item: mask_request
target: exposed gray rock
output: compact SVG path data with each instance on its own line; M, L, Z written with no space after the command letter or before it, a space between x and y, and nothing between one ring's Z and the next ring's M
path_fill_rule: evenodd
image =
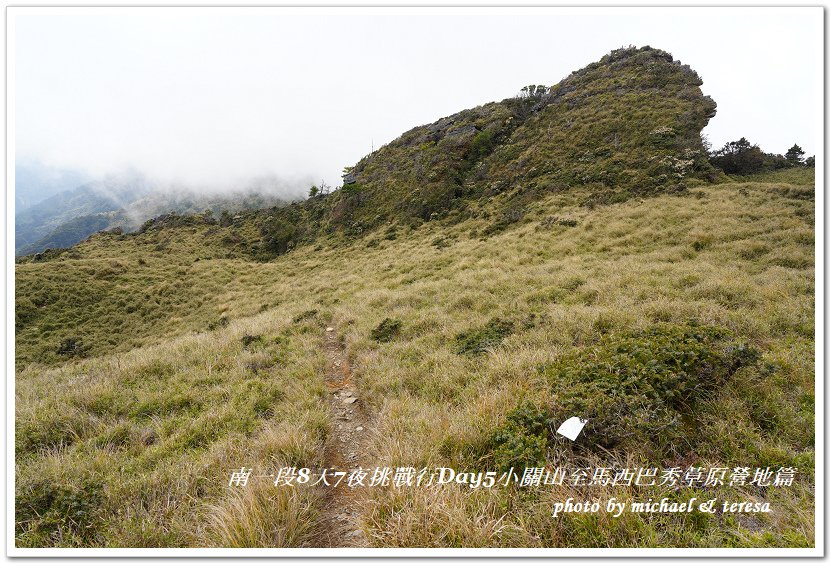
M353 172L351 172L343 176L343 183L344 185L348 185L353 184L357 182L357 174Z
M465 136L469 136L473 135L478 132L478 128L473 125L466 125L466 126L456 129L447 133L445 138L449 138Z
M427 128L430 133L434 133L445 130L454 123L454 119L450 117L445 117L430 125Z

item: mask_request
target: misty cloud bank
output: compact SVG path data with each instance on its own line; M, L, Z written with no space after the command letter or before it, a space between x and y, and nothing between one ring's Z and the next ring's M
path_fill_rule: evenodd
M814 155L821 130L812 113L820 73L813 72L821 52L813 17L773 9L740 13L740 17L715 17L712 10L628 9L612 14L603 9L569 12L557 9L450 12L434 10L377 10L377 15L358 10L121 9L9 12L15 39L14 109L16 158L36 159L49 166L73 170L94 180L136 169L165 189L189 189L224 193L256 184L294 197L306 193L311 183L341 186L341 170L411 128L477 105L510 97L528 83L553 85L574 70L625 44L649 45L668 51L697 70L704 79L703 91L718 102L718 114L705 131L715 148L743 136L772 152L783 153L795 142ZM499 41L471 40L470 31ZM710 41L700 41L702 29Z
M85 188L111 200L119 207L126 208L137 199L153 194L164 195L169 201L181 201L198 197L219 197L226 198L241 197L259 194L289 201L299 200L306 196L311 185L315 183L311 176L290 178L282 178L274 174L268 175L243 177L230 181L210 181L198 182L179 180L169 180L148 175L136 169L126 169L97 176L88 170L55 167L32 159L22 159L16 163L16 201L15 213L19 213L61 193Z
M304 198L311 180L286 180L273 175L251 177L224 184L218 182L208 183L172 182L149 176L137 170L126 170L96 178L87 173L47 166L32 160L16 164L17 182L15 216L15 251L18 255L38 253L48 248L66 248L101 230L117 228L127 232L138 229L145 221L169 213L199 213L208 210L217 215L223 212L234 213L283 205Z

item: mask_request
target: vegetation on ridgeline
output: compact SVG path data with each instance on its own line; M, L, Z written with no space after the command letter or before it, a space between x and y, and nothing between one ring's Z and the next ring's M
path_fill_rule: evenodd
M323 333L337 325L363 408L373 425L362 454L378 466L449 467L472 471L523 465L798 467L792 488L733 487L717 492L727 500L770 501L770 514L629 514L551 518L552 503L586 495L579 487L374 487L355 497L354 509L368 544L378 547L801 547L815 545L814 170L801 164L730 177L710 164L699 135L715 104L700 94L698 76L662 51L647 48L618 50L553 87L529 88L514 99L486 105L413 129L348 169L344 188L293 205L226 216L169 214L148 222L134 234L100 233L73 248L17 259L15 293L15 539L17 547L291 547L314 545L327 503L321 487L273 487L268 475L285 466L322 468L333 425L323 375L327 362ZM642 491L620 486L591 489L597 500L704 496L707 490L655 487ZM555 425L574 415L591 419L577 443L554 435ZM244 489L228 487L229 475L244 466L260 477Z
M743 137L739 140L726 143L722 148L712 152L710 160L713 165L721 169L728 174L743 176L777 170L801 167L814 170L816 159L812 156L805 159L803 149L795 144L783 155L778 154L764 153L758 145L754 145Z

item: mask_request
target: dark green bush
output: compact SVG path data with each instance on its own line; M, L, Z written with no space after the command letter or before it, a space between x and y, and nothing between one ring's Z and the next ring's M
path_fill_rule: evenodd
M44 479L36 479L18 487L15 502L15 517L16 525L32 535L47 535L61 538L64 543L71 542L73 537L87 545L93 538L97 513L103 499L101 483L86 479L74 484L60 484Z
M548 406L524 405L509 414L507 423L494 431L485 445L481 457L502 468L529 460L544 461L544 449L539 450L539 443L567 445L567 440L555 435L556 426L573 415L589 420L579 439L578 445L599 451L620 448L637 451L660 458L680 454L685 433L701 431L694 420L694 405L716 391L741 367L755 364L762 356L758 350L742 342L736 342L727 330L690 322L682 325L659 324L641 332L609 336L597 344L565 355L541 370L552 382L552 395Z
M371 339L380 342L388 342L395 338L399 334L402 325L401 321L388 318L385 318L380 324L371 331Z
M434 238L431 244L434 247L440 249L446 248L450 246L450 243L446 237L441 236Z
M208 330L216 330L217 328L221 328L225 327L230 323L229 319L225 316L221 316L217 321L211 321L208 325Z
M525 467L542 465L545 461L545 454L550 436L556 429L552 427L553 421L544 408L530 403L524 403L509 413L505 424L497 429L491 436L486 446L487 453L481 461L489 461L491 465L502 471L506 470L510 467Z
M568 227L574 227L578 225L578 223L576 220L568 218L563 218L556 216L548 216L543 219L538 225L537 229L542 228L551 228L557 225Z
M293 247L294 239L297 234L297 227L286 218L279 218L271 217L260 226L263 247L268 251L278 255L285 253Z
M489 321L484 327L468 331L458 334L455 338L456 353L464 355L479 355L499 345L508 336L513 332L513 322L495 318Z
M510 425L498 429L491 438L489 444L492 449L489 455L480 460L501 471L506 471L511 467L520 468L541 466L545 464L545 453L548 446L549 436L542 434L532 434L520 426Z
M496 130L494 129L487 129L476 133L470 144L467 157L472 161L477 161L492 152L497 143Z
M83 344L80 339L70 337L62 340L57 351L59 355L71 357L84 357L86 354L86 348Z
M742 343L734 342L729 332L721 328L690 323L681 325L660 324L639 333L609 337L597 345L564 356L545 369L554 386L553 409L557 419L579 416L591 420L583 433L584 441L610 448L623 444L662 443L679 427L681 416L690 414L696 401L717 390L741 366L754 363L760 356L758 351Z
M248 348L252 344L261 342L262 340L261 335L254 335L244 334L240 340L244 348Z
M312 318L316 316L319 311L315 309L307 310L295 316L292 320L293 323L296 324L308 319Z
M505 210L497 220L484 228L482 234L485 236L491 236L502 232L512 225L521 221L524 216L524 209L513 207Z
M359 194L363 191L363 187L356 183L351 183L353 184L348 184L343 186L340 191L345 196L350 196Z

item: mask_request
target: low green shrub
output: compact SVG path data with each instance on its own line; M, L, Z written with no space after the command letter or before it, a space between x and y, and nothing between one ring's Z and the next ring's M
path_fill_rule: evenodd
M371 339L380 342L389 342L398 335L399 335L402 324L400 320L385 318L380 324L371 331Z
M518 223L524 218L525 210L516 207L512 207L505 210L496 221L492 223L483 229L482 234L485 236L491 236L502 232L512 225Z
M605 337L598 344L566 354L551 364L540 368L553 385L548 405L523 405L510 413L505 424L493 431L484 445L481 457L500 467L511 466L529 461L542 462L546 458L539 444L570 444L563 438L556 436L554 426L575 415L589 420L579 439L578 445L597 451L623 448L627 451L638 451L657 458L683 454L684 432L699 432L692 407L699 401L714 393L741 367L756 364L762 355L757 349L734 339L730 332L722 328L690 323L677 325L661 323L640 332Z
M450 246L450 243L447 238L443 236L438 236L431 242L431 246L440 249L446 248Z
M295 316L292 320L293 323L296 324L308 319L315 317L319 313L315 308L311 310L307 310Z
M456 353L463 355L479 355L501 344L502 341L513 332L513 322L495 318L489 321L484 327L464 332L457 335L455 339Z
M80 339L76 338L64 338L61 342L57 351L58 355L70 357L84 357L86 354L86 348Z
M57 483L44 479L22 484L18 489L15 505L15 520L20 532L32 536L49 536L61 538L62 543L70 545L80 543L87 545L93 540L97 526L93 525L98 518L98 511L103 499L102 486L99 482L89 479L85 479L78 483Z
M244 348L246 349L253 344L262 342L262 335L254 335L244 334L240 340Z
M208 323L208 330L214 331L218 328L222 328L227 327L230 321L229 318L223 315L218 318L218 320Z
M511 467L525 467L538 466L544 464L546 451L550 437L555 430L553 422L545 408L531 403L524 403L509 413L505 424L492 433L486 445L487 452L481 461L491 461L499 470L504 471Z
M746 344L734 341L730 333L722 328L691 323L679 325L661 323L639 333L609 337L595 346L563 356L544 370L554 385L553 410L557 420L577 416L591 420L583 434L585 440L609 449L627 443L631 445L651 443L662 449L661 445L671 446L670 438L679 427L682 415L689 415L694 403L720 388L739 367L754 363L760 358L759 352Z

